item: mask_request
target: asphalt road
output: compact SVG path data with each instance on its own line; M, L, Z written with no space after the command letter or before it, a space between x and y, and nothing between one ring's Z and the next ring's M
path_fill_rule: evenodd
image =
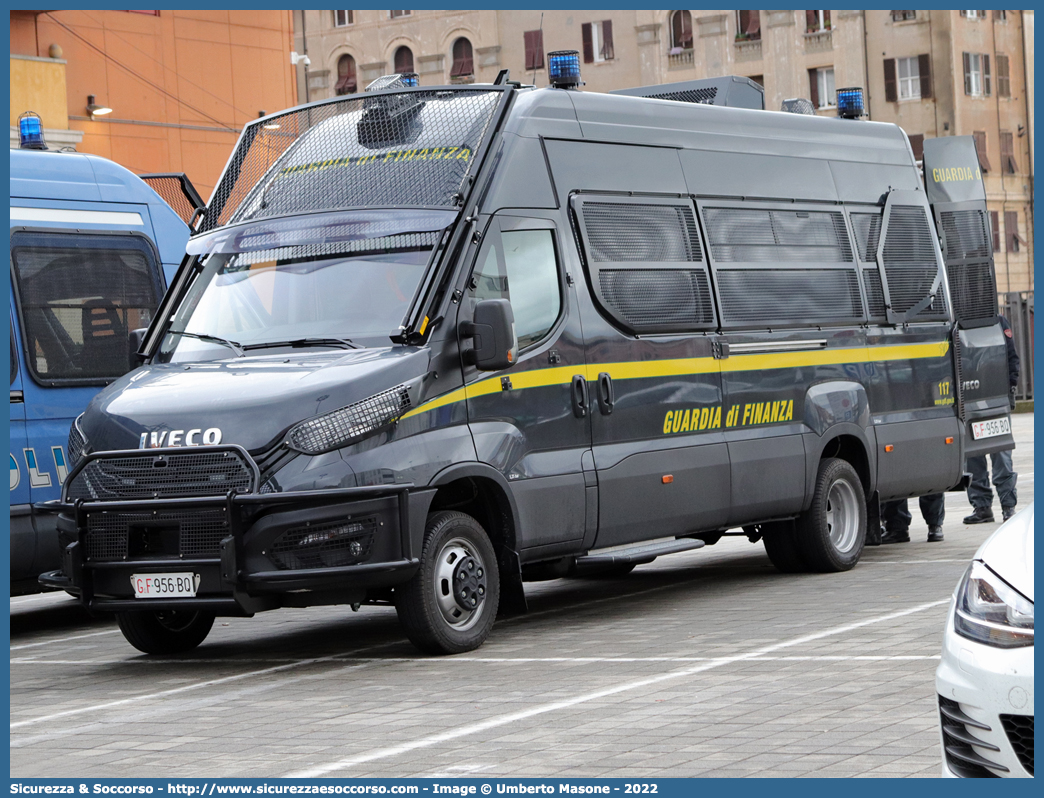
M64 593L11 599L11 777L273 777L293 775L436 777L936 776L940 757L933 681L948 598L976 548L998 525L963 526L970 508L963 494L947 494L946 542L929 544L915 504L911 543L868 548L854 571L830 575L781 575L771 566L762 545L729 538L712 547L662 558L619 580L562 580L527 585L530 613L498 622L485 646L472 654L438 658L420 655L402 636L391 608L279 610L247 619L219 619L206 643L190 655L159 659L142 656L124 641L111 619L90 620ZM1033 416L1014 416L1020 508L1033 500Z

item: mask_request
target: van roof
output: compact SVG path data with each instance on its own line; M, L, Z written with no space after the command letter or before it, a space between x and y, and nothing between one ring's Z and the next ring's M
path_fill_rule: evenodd
M156 244L163 262L177 264L182 258L189 231L184 222L156 192L136 175L124 167L103 157L83 153L51 152L10 149L10 197L46 201L124 203L148 204Z
M790 113L706 105L621 95L551 89L519 92L505 129L522 136L554 136L559 129L566 136L605 142L744 152L795 157L914 166L914 162L905 134L897 125ZM569 126L576 131L568 136Z

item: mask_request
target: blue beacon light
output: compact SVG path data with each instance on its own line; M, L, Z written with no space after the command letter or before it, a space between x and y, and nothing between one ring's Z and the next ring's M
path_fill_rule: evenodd
M21 149L47 150L43 135L42 122L39 116L33 112L28 111L19 116L19 136Z
M851 87L837 90L837 102L838 116L842 118L857 118L864 115L863 96L863 91L861 87Z
M401 73L401 84L405 87L415 87L419 86L418 73L408 72L406 73Z
M552 86L559 88L574 88L582 84L581 78L579 52L575 50L566 50L564 51L555 51L548 54L549 79Z

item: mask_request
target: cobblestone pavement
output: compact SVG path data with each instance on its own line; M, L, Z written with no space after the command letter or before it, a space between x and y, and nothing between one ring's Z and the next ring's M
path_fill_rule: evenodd
M997 525L964 526L960 520L971 510L963 494L947 494L946 542L930 545L917 510L909 544L868 548L854 571L828 575L781 575L772 568L761 544L731 538L702 550L664 557L620 580L563 580L527 585L530 614L499 621L486 645L472 654L439 658L420 656L401 635L391 608L281 610L247 619L219 619L207 641L189 656L155 659L141 656L125 642L110 619L90 620L64 595L25 596L11 601L11 776L271 777L298 774L341 776L613 776L936 776L940 758L933 682L948 598L974 551ZM1033 418L1028 414L1014 417L1020 507L1033 500Z

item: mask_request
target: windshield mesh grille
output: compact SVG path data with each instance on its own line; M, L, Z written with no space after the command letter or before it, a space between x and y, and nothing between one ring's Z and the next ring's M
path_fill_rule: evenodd
M455 206L463 183L497 107L501 89L481 88L385 92L307 107L257 121L246 128L211 199L200 227L201 233L232 222L305 212L367 206Z

